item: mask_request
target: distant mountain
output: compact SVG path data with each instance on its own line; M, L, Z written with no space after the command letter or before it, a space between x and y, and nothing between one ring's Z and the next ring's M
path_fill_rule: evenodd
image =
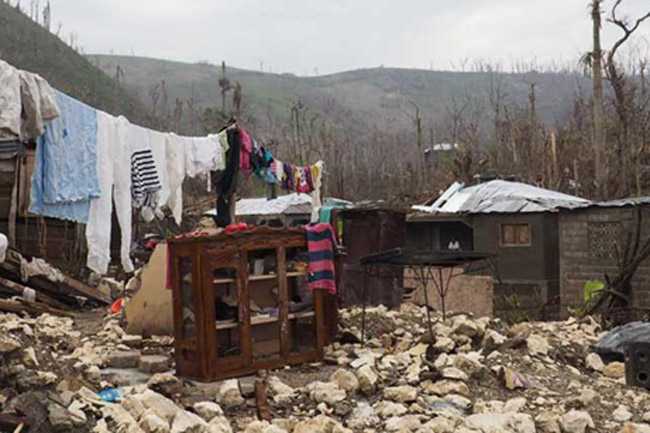
M244 104L261 122L270 117L284 122L289 118L291 105L299 100L314 112L336 122L361 122L366 128L413 128L414 103L419 106L425 125L436 125L443 121L450 105L462 106L470 98L471 109L488 110L491 83L500 82L502 92L509 102L525 106L528 101L531 80L535 82L536 102L541 118L550 124L571 109L572 96L581 85L585 91L589 88L585 78L575 74L541 73L533 75L509 73L505 74L449 72L388 68L365 69L314 77L300 77L290 74L275 74L227 67L227 76L231 82L239 81L243 87ZM193 96L198 105L204 108L221 106L218 81L221 76L220 66L203 63L187 63L131 56L89 55L91 62L111 76L119 69L122 73L122 83L138 95L145 104L150 104L150 90L164 79L170 102L178 98L185 100Z
M93 65L90 61L63 42L60 38L48 31L15 8L4 2L0 2L0 59L4 60L16 67L40 74L56 88L90 105L116 115L122 114L135 122L146 125L148 121L143 105L137 98L133 98L111 78Z

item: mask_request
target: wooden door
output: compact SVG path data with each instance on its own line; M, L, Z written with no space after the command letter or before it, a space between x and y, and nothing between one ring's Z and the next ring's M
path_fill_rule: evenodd
M205 339L207 354L208 370L212 378L224 377L244 368L250 364L249 323L247 304L248 295L246 281L246 270L243 264L242 252L233 247L227 248L219 247L216 243L213 247L204 247L201 255L203 290L203 303L205 311Z

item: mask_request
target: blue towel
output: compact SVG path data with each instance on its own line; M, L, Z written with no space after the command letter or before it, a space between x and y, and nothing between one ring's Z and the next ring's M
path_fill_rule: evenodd
M58 91L56 97L61 116L46 124L45 132L37 141L36 157L32 181L30 212L35 214L83 223L87 222L91 198L98 198L101 193L97 171L97 117L96 110Z

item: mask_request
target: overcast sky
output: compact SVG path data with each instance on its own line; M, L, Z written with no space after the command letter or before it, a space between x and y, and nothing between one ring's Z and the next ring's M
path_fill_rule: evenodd
M82 0L52 0L53 28L62 21L64 35L74 31L86 53L129 54L193 62L204 60L217 63L225 60L232 66L276 72L291 72L302 75L324 74L367 67L385 66L428 69L460 69L463 61L481 59L509 66L516 62L535 60L540 64L557 63L574 65L580 55L590 49L591 24L586 0ZM625 0L622 12L632 18L650 10L649 0ZM650 19L643 26L635 43L645 52L650 51ZM608 47L619 33L612 25L606 25L603 38Z

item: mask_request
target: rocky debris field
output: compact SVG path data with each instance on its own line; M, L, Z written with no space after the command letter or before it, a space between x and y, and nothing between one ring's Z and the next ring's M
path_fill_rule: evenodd
M367 320L368 338L364 345L359 342L360 309L341 311L341 341L327 348L324 362L265 372L269 405L266 420L258 420L254 386L256 378L240 378L205 385L173 376L173 343L170 337L145 338L125 334L116 318L99 314L73 319L43 315L35 319L9 314L0 315L0 425L6 415L28 422L22 432L171 433L321 433L376 432L417 433L574 433L593 432L650 433L650 396L646 390L625 386L625 365L616 361L607 364L588 348L603 334L595 319L525 323L509 326L498 320L456 315L444 321L434 313L433 336L428 332L425 309L405 303L399 311L389 311L381 307L369 309ZM96 393L107 388L120 390L120 402L105 401ZM0 432L14 432L13 428L0 427Z

